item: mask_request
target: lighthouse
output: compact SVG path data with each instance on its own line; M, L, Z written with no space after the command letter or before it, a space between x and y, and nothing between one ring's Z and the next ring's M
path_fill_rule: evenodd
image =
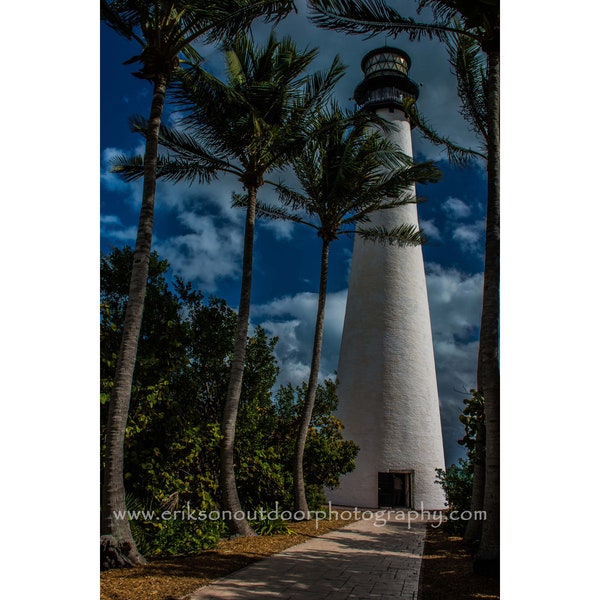
M342 477L340 487L329 492L329 500L336 505L369 508L407 508L435 510L445 508L445 497L442 487L436 483L436 469L445 467L437 384L430 319L422 250L420 246L402 248L365 241L355 236L345 317L338 366L339 416L345 427L345 437L356 442L360 448L354 471ZM412 156L411 127L401 103L404 97L418 98L419 87L409 78L410 56L400 49L385 47L368 52L360 63L365 79L356 87L354 99L363 110L371 110L395 125L395 130L385 134L407 155ZM373 213L369 225L391 228L404 224L418 225L417 203Z

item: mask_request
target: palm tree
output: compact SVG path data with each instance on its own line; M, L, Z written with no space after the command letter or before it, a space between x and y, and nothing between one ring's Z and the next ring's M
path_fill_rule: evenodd
M277 186L284 209L258 203L258 215L278 219L287 219L304 224L314 229L322 242L318 302L310 374L295 449L293 470L294 480L294 513L310 514L305 492L303 464L304 452L316 396L323 338L330 244L341 235L357 234L364 239L403 246L421 244L424 238L415 225L404 225L391 229L364 226L374 212L393 208L416 201L412 187L415 182L425 183L438 180L441 174L430 162L416 165L393 143L381 136L373 124L385 125L382 119L367 113L350 114L342 112L335 104L331 109L322 111L315 120L314 127L301 155L291 163L303 192L298 192L282 184Z
M242 512L235 481L234 464L235 429L243 375L250 310L254 234L258 191L265 182L265 175L287 165L302 149L306 141L306 133L316 112L344 71L337 57L327 72L306 75L305 71L317 55L317 49L299 51L292 40L286 37L278 41L272 33L264 48L254 47L248 37L240 36L224 45L227 63L227 80L222 81L198 67L189 68L181 77L175 92L176 101L183 113L182 122L185 132L162 127L159 141L170 153L169 157L159 160L158 175L172 181L204 179L217 172L233 173L241 182L247 194L241 289L235 341L222 424L220 487L224 512L232 535L252 535L253 531L246 520L232 517ZM138 176L141 160L133 161L121 160L116 169L127 175ZM145 132L146 124L138 121L136 128Z
M410 40L418 40L424 37L446 41L451 34L465 41L471 41L485 54L487 62L484 94L486 106L483 125L486 130L486 153L488 181L488 190L484 282L477 376L479 391L483 393L485 401L486 445L484 506L488 518L483 522L481 539L474 566L477 572L498 574L499 567L500 442L499 438L500 396L499 351L500 204L499 123L500 71L500 0L419 0L417 12L421 14L424 9L432 9L433 19L426 23L402 15L383 0L309 0L314 19L318 25L357 34L373 35L383 32L396 36L403 33L408 34Z
M100 0L101 18L107 25L126 38L138 42L142 49L141 54L132 57L126 64L141 63L141 68L134 75L150 82L154 86L146 136L142 200L122 338L110 400L106 434L105 476L102 489L101 535L112 536L111 544L117 549L121 548L127 562L134 563L144 562L132 537L128 520L115 518L115 512L125 511L126 507L123 474L123 450L140 329L142 320L151 248L155 197L158 138L167 89L173 73L180 63L180 57L197 60L199 56L190 44L201 36L208 42L236 33L239 29L248 27L255 17L264 15L269 19L276 19L293 9L293 2L256 0L183 1L179 0Z

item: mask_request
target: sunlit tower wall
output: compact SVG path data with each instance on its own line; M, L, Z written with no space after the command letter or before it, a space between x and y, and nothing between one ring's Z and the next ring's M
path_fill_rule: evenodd
M334 504L369 508L390 506L435 509L445 509L445 498L441 486L435 483L437 468L444 468L444 454L429 308L422 250L420 246L404 248L364 241L355 236L345 317L338 368L339 415L345 427L345 438L355 441L360 447L355 470L342 478L341 486L327 495ZM419 88L408 76L411 61L406 52L386 46L365 54L361 64L365 79L356 87L354 99L363 110L371 110L394 124L398 130L385 134L412 158L411 126L400 104L405 96L417 99ZM372 214L371 225L391 228L406 223L418 225L417 204L410 204Z

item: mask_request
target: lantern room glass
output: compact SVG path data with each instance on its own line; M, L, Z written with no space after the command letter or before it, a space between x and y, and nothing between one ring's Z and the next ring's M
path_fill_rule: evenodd
M364 66L364 72L366 76L372 75L376 73L389 72L397 73L399 71L406 75L408 72L408 63L406 59L397 53L389 52L383 52L378 54L377 54L367 60Z

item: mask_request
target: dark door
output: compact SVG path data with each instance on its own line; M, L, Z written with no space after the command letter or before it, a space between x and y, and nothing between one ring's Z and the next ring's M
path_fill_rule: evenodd
M410 505L410 499L411 495L410 490L410 475L407 473L398 473L393 475L393 485L394 489L393 506L400 508L408 508Z
M394 475L391 473L378 473L378 505L381 507L392 507L394 499Z

